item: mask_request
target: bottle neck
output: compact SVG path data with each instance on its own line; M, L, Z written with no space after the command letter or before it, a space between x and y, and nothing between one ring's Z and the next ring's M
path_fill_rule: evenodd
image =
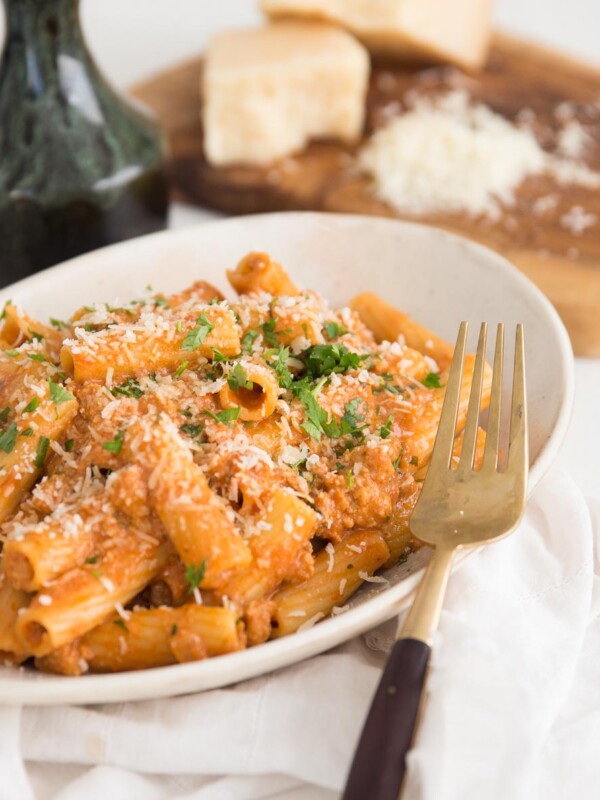
M25 47L29 50L43 49L57 52L67 50L73 47L78 48L85 47L80 22L79 10L80 0L3 0L6 13L6 47Z

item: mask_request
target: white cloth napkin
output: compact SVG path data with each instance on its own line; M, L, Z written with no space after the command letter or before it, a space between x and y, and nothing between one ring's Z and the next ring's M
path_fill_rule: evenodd
M415 748L410 755L406 800L585 800L600 797L600 622L599 509L588 507L569 477L555 470L537 489L517 534L474 555L452 577L430 674L428 702ZM195 696L111 706L14 709L0 709L0 800L143 800L255 800L262 798L333 800L340 791L362 723L394 632L390 623L334 651L282 671L232 687Z

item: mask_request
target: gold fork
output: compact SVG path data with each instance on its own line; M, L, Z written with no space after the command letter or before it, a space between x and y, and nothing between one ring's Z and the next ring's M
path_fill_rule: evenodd
M454 555L458 549L476 546L502 538L514 530L522 516L525 505L528 455L523 328L517 325L509 439L506 465L499 467L504 327L499 325L496 339L491 397L483 462L479 471L474 468L488 325L481 326L462 448L458 465L452 463L468 324L464 321L460 327L449 377L438 431L427 476L410 523L413 535L434 549L410 610L393 647L362 732L342 800L397 800L406 769L406 759L416 728L434 632L437 628Z

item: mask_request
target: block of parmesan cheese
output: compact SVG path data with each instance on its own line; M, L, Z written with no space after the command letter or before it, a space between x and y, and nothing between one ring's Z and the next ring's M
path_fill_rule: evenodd
M214 38L208 47L203 78L203 114L205 155L210 163L216 166L239 164L263 165L302 149L311 138L332 137L347 141L357 140L363 128L366 92L370 67L368 53L353 36L335 27L315 22L285 22L281 21L259 28L224 33Z
M489 44L493 0L261 0L262 9L272 17L286 16L321 19L337 23L353 32L375 53L400 59L449 63L471 70L481 67L485 60Z

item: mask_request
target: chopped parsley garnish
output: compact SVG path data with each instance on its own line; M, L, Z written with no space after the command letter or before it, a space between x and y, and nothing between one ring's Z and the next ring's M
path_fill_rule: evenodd
M50 318L50 323L55 329L59 330L70 327L70 324L64 321L58 319L52 318Z
M191 418L193 416L192 412L189 408L182 409L178 409L179 413L183 415L183 416L187 418Z
M144 393L144 392L139 383L135 378L129 376L126 381L118 386L113 387L111 390L111 394L116 397L121 396L139 399Z
M173 624L170 632L171 636L173 636L177 633L178 629L178 628L177 624Z
M259 334L259 331L255 329L251 329L246 332L242 339L242 345L243 351L249 354L253 352L253 345Z
M7 406L0 413L0 422L2 423L6 423L11 412L11 408Z
M6 350L5 349L4 354L10 357L16 357L20 355L20 353L16 350Z
M62 385L55 383L51 380L49 380L50 397L53 402L58 405L75 399L73 395L65 389Z
M346 479L347 487L350 489L354 487L355 479L354 472L350 469L348 469L346 473Z
M114 439L106 442L102 444L103 449L107 451L112 453L119 454L122 448L124 437L124 431L122 430L117 433Z
M339 435L339 427L337 421L333 418L330 422L328 412L318 403L317 395L327 378L322 379L311 389L309 379L305 378L300 381L295 382L293 389L294 393L303 404L306 414L306 418L301 426L307 433L318 441L320 440L322 433L336 439Z
M177 370L175 371L174 376L175 378L179 378L187 368L189 365L189 361L187 360L183 360Z
M204 428L201 424L197 423L187 423L181 426L180 426L179 430L193 438L200 436L203 432Z
M28 428L21 431L20 435L26 437L30 437L34 434L34 430L32 428Z
M36 468L41 469L45 462L47 456L50 440L46 437L42 436L39 441L37 446L36 453L36 457L34 463Z
M6 310L9 305L12 305L12 301L10 299L5 302L1 315L0 313L0 320L3 320L6 316Z
M203 311L197 319L197 324L185 337L181 346L181 349L187 351L194 351L202 344L208 335L214 328L214 326L206 316L206 315Z
M40 341L44 340L45 337L41 334L35 331L29 330L29 334L32 340L35 341Z
M231 390L236 392L243 388L251 390L253 387L253 382L248 379L246 371L240 362L237 362L228 377L228 385Z
M64 446L64 450L67 452L71 452L73 449L75 443L74 439L69 439L65 441Z
M429 388L441 388L440 376L436 373L430 371L423 381L423 385Z
M383 381L382 385L373 389L373 394L378 394L386 391L394 395L401 395L401 390L397 386L393 384L394 376L388 373L386 373L380 376Z
M124 620L120 618L114 620L114 624L119 627L123 629L124 631L128 631L128 629L126 625Z
M226 362L228 359L221 351L214 347L212 348L213 354L213 361L217 363L219 363Z
M0 435L0 449L7 454L11 453L15 446L18 430L14 420L9 426L7 430Z
M401 460L404 454L404 447L402 446L399 453L397 457L392 463L393 466L395 470L399 470Z
M288 367L287 362L290 356L290 350L287 346L274 351L272 351L272 355L276 355L276 362L269 364L274 370L278 377L279 383L282 388L291 389L294 378Z
M336 322L327 322L324 326L324 330L328 340L330 341L347 333L348 332L344 327L340 325Z
M38 353L27 353L27 355L30 359L34 361L43 362L47 361L46 356L42 354Z
M38 408L39 404L39 397L33 397L23 410L23 413L29 413L34 411ZM1 421L6 421L5 419ZM1 415L0 418L1 420Z
M99 561L100 557L99 555L95 555L85 559L85 564L88 564L93 565L97 563Z
M358 368L363 360L368 356L359 354L349 351L344 345L328 344L326 345L316 345L309 348L301 357L305 364L308 372L313 378L317 378L334 373L343 373L351 369Z
M362 438L362 430L368 426L358 424L364 420L364 416L358 413L358 408L361 402L360 398L355 398L344 406L344 414L340 422L339 431L339 436L344 436L348 435L357 438Z
M196 568L193 564L189 564L186 569L185 576L186 583L188 584L188 594L192 594L194 590L198 588L205 574L207 563L206 559Z
M260 326L263 336L264 342L272 347L276 347L279 343L276 332L275 331L277 323L277 320L273 318L264 323Z
M382 439L385 439L389 437L391 433L393 421L392 416L388 416L383 426L381 426L379 430L379 434Z
M160 296L154 298L154 305L158 307L170 308L170 303L164 297Z
M241 408L238 406L215 413L206 409L204 413L217 421L226 425L231 428L233 428L232 422L238 419Z

